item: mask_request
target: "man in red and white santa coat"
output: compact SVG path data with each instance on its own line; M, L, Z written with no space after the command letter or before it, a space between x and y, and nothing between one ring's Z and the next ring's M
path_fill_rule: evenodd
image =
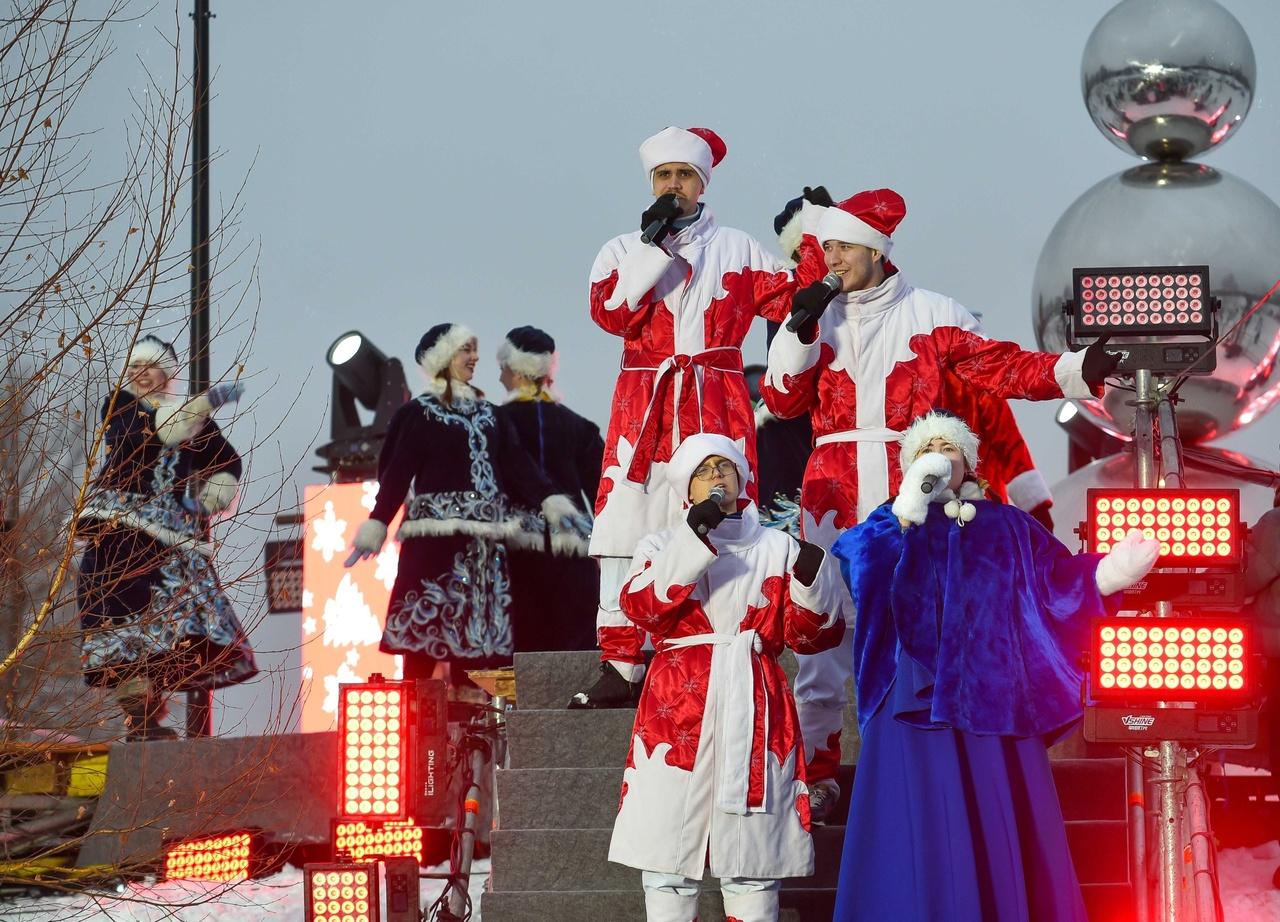
M1015 344L988 339L971 313L946 295L913 287L887 259L894 231L906 213L905 201L894 191L883 188L858 194L821 212L816 237L804 237L801 266L822 257L826 268L840 277L840 292L831 300L829 288L816 282L794 296L793 317L807 318L795 333L782 329L772 343L761 396L771 411L782 418L810 412L815 438L801 493L801 534L827 550L841 532L857 523L896 492L901 478L898 458L901 435L913 418L942 404L947 371L993 398L1057 399L1099 396L1103 381L1119 360L1102 350L1102 340L1082 353L1053 354L1025 351ZM853 665L849 643L817 657L801 657L795 690L809 763L808 772L815 819L826 815L840 793L833 776L839 761L846 685Z
M814 865L801 741L794 705L778 656L784 647L811 653L835 646L844 632L839 574L821 549L759 524L756 505L745 490L751 470L738 443L722 435L700 434L685 438L663 471L669 486L688 508L685 522L641 540L620 598L626 618L653 636L656 652L640 698L609 855L611 861L642 869L649 922L689 922L696 918L699 889L705 868L721 880L726 917L741 922L774 922L778 916L778 878L811 875Z
M681 499L666 486L663 470L683 438L698 432L721 433L736 441L754 468L754 411L742 373L741 346L755 317L785 318L797 280L784 264L745 232L719 225L701 199L714 167L725 156L725 143L709 129L669 127L644 141L639 152L656 200L642 216L641 227L660 226L670 234L646 244L640 231L622 235L606 243L595 260L590 277L590 315L601 328L623 338L622 363L613 399L589 553L601 562L601 590L596 632L602 651L601 677L591 689L575 695L569 707L633 706L643 674L643 633L627 621L619 608L618 591L640 538L678 522ZM747 483L748 495L755 499L754 481ZM811 205L806 213L816 217L819 209Z

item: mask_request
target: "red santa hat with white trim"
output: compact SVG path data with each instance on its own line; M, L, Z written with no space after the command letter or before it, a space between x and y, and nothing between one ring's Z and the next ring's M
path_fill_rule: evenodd
M698 172L704 187L708 185L713 168L722 161L727 152L727 148L723 140L711 129L697 127L691 128L667 127L644 141L640 146L639 151L646 174L651 184L655 168L666 163L688 163Z
M820 217L818 228L818 240L820 244L833 240L862 245L878 251L887 257L893 245L892 235L907 212L905 202L899 194L890 189L877 189L861 192L826 209Z

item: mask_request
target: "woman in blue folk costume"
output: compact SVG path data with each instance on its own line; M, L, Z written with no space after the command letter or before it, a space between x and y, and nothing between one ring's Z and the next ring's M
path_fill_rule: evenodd
M835 914L837 922L860 920L979 922L1086 920L1045 747L1080 717L1078 656L1087 646L1089 620L1114 609L1113 595L1144 577L1156 559L1159 544L1133 532L1105 556L1073 554L1033 518L1015 507L987 501L976 478L978 441L962 419L936 410L917 419L905 434L901 457L905 472L899 496L840 537L833 549L856 605L854 664L862 745L846 834Z

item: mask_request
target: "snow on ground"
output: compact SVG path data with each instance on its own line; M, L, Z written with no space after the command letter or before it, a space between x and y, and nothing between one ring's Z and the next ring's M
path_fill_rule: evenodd
M152 881L131 885L123 895L92 894L5 903L0 901L0 918L8 922L256 922L303 919L303 871L290 867L268 878L228 885L187 881ZM469 889L473 907L472 922L480 921L480 899L488 878L490 864L488 860L475 861ZM442 883L434 880L422 880L423 908L430 906L442 892ZM444 864L428 870L439 874L447 869Z
M1272 886L1272 877L1280 863L1280 842L1273 840L1257 847L1225 850L1218 855L1218 868L1225 922L1274 922L1280 918L1280 891Z

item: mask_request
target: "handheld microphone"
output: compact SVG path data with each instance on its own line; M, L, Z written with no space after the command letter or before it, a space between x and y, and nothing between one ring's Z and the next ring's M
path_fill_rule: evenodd
M650 244L656 239L660 241L665 234L670 228L670 222L674 220L674 216L670 218L658 218L649 223L642 231L641 242L646 245ZM673 193L669 193L657 199L658 203L665 199L672 200L673 204L678 204L679 197Z
M840 292L842 285L842 278L837 274L831 271L821 280L821 284L830 290L824 294L822 303L823 309ZM790 332L795 333L813 318L811 311L802 306L794 312L786 324L786 329Z
M931 494L937 484L942 478L935 475L927 475L924 479L921 485L922 494Z
M728 496L726 488L722 485L717 485L709 491L708 499L713 501L718 505L724 502ZM706 535L710 528L705 522L698 525L696 530L699 535Z

